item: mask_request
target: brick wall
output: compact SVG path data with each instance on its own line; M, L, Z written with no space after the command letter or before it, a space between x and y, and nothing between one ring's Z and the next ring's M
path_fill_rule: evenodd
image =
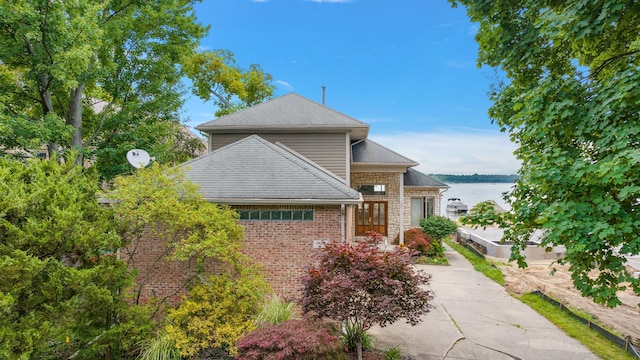
M340 216L340 206L326 206L322 207L263 207L273 210L314 209L314 221L263 221L243 220L239 222L245 227L245 253L262 265L263 273L266 279L271 285L276 293L285 297L296 297L301 289L300 277L304 274L305 267L313 261L315 240L341 241Z
M177 304L185 293L184 284L195 275L188 263L172 261L166 259L169 254L167 246L167 239L159 238L152 230L153 226L147 226L143 234L139 239L135 239L125 248L119 250L119 256L129 264L129 268L137 270L136 285L135 291L139 293L139 299L133 299L134 302L139 300L141 304L153 299L160 301L166 298L168 304Z
M314 210L314 221L257 221L241 220L240 224L244 226L245 253L262 265L262 273L277 294L290 298L298 296L301 289L300 279L307 265L313 261L314 249L314 241L321 240L336 242L341 241L340 215L340 205L336 206L303 207L285 206L264 206L236 207L240 208L279 210ZM127 248L120 250L122 259L128 261L131 267L139 271L136 281L140 290L140 300L143 304L152 298L161 299L166 297L169 304L177 304L186 292L182 285L194 275L193 268L186 263L166 260L167 251L166 240L155 237L151 231L146 231L144 236ZM207 266L209 274L216 271L216 263L211 263Z

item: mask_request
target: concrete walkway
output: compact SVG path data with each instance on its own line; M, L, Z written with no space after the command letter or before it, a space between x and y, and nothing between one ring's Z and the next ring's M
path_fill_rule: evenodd
M508 295L504 288L473 269L469 262L456 252L447 247L446 255L451 266L420 265L416 266L433 276L429 286L435 295L433 302L434 307L421 324L413 327L403 322L398 322L384 328L375 327L370 330L380 349L390 346L397 346L402 349L404 355L417 360L451 360L455 359L496 360L530 359L535 360L570 360L599 359L585 347L567 335L546 319L524 304Z

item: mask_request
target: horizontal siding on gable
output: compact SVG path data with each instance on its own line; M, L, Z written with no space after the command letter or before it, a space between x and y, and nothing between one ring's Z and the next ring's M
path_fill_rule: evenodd
M242 139L252 134L209 134L209 140L210 148L209 146L210 151L213 151L230 144Z
M306 134L276 133L267 133L263 134L257 133L261 137L272 142L279 142L292 149L327 169L343 179L346 179L347 162L346 145L347 138L345 133ZM218 149L253 134L210 134L209 142L211 151Z

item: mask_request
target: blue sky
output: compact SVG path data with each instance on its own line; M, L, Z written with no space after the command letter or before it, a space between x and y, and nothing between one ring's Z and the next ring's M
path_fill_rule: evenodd
M463 8L452 8L446 0L205 0L196 6L196 13L200 21L211 26L208 37L201 42L204 50L227 49L234 53L238 65L245 67L255 62L274 77L277 96L294 92L320 103L322 99L322 86L326 86L326 105L334 109L371 125L370 139L421 163L418 169L426 173L481 174L511 174L517 171L519 164L512 154L515 147L487 116L490 102L486 94L497 75L493 68L476 68L477 46L474 37L478 26L469 21ZM215 106L193 97L187 103L183 115L192 126L214 119Z

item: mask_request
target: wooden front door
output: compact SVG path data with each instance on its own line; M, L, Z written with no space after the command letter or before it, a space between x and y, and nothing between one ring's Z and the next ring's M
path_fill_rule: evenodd
M368 232L375 232L385 236L387 235L388 202L384 201L365 201L358 206L356 217L357 218L356 225L356 235L361 236L366 236Z

